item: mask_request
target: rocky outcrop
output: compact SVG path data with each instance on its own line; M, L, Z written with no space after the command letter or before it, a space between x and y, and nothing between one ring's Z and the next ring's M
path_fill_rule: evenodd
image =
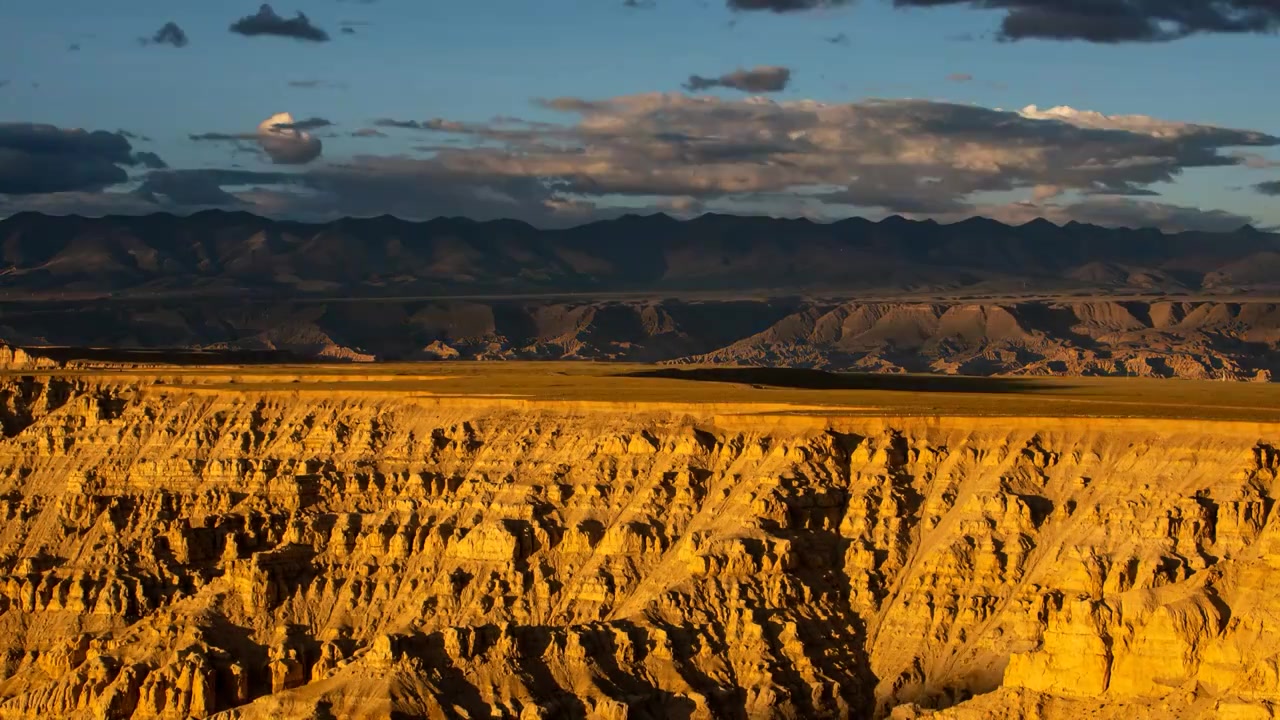
M485 717L548 718L1269 717L1280 696L1275 614L1280 608L1280 526L1275 516L1280 425L1151 419L911 418L713 413L657 405L626 410L542 402L523 407L405 393L179 386L132 380L12 376L0 380L6 422L0 460L0 718L295 718Z
M58 367L58 363L48 358L28 352L21 348L0 344L0 369L6 370L23 369L49 369Z

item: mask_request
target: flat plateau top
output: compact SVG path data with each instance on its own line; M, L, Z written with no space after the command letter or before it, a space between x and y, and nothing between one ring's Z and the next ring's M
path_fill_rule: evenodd
M238 365L58 370L5 370L0 376L53 376L142 385L169 391L304 393L327 393L335 396L404 397L529 402L606 403L612 405L714 406L720 411L887 416L1101 417L1172 418L1280 423L1280 384L1126 378L983 378L950 376L831 373L809 370L714 366L663 366L585 362L431 362L341 365Z

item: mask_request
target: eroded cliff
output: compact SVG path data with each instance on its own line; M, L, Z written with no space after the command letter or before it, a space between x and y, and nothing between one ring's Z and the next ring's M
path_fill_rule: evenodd
M722 413L659 405L641 411L543 403L518 409L494 400L369 393L180 387L85 377L10 377L0 380L0 658L0 717L219 718L543 717L650 718L995 717L1269 717L1280 696L1279 522L1274 518L1280 426L1224 422L1008 418L886 418Z

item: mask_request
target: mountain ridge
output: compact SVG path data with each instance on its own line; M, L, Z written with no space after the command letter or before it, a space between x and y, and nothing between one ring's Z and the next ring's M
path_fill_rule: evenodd
M1280 256L1280 236L1246 226L1230 233L1181 232L1033 222L1012 226L981 216L950 224L892 216L877 222L855 217L824 224L803 219L707 214L683 221L664 214L624 216L564 229L540 229L517 220L476 221L454 216L418 222L383 216L318 223L268 219L245 212L209 210L187 216L159 213L143 216L54 216L25 211L0 220L0 296L38 297L61 293L145 296L160 289L189 288L194 295L211 290L297 295L331 292L370 297L482 293L748 291L928 291L975 287L1019 289L1033 281L1041 288L1154 286L1162 290L1278 288L1280 281L1264 270ZM1106 267L1080 280L1079 269L1100 263Z

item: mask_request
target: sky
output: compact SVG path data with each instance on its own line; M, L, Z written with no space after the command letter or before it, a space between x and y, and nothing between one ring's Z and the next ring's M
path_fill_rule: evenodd
M194 0L44 0L8 6L0 31L0 216L31 209L54 214L181 213L216 208L307 220L352 216L516 218L542 226L566 226L630 212L763 214L820 220L897 215L951 222L979 214L1018 224L1034 218L1177 230L1280 227L1280 94L1274 90L1280 0L674 0L286 0L274 3Z

